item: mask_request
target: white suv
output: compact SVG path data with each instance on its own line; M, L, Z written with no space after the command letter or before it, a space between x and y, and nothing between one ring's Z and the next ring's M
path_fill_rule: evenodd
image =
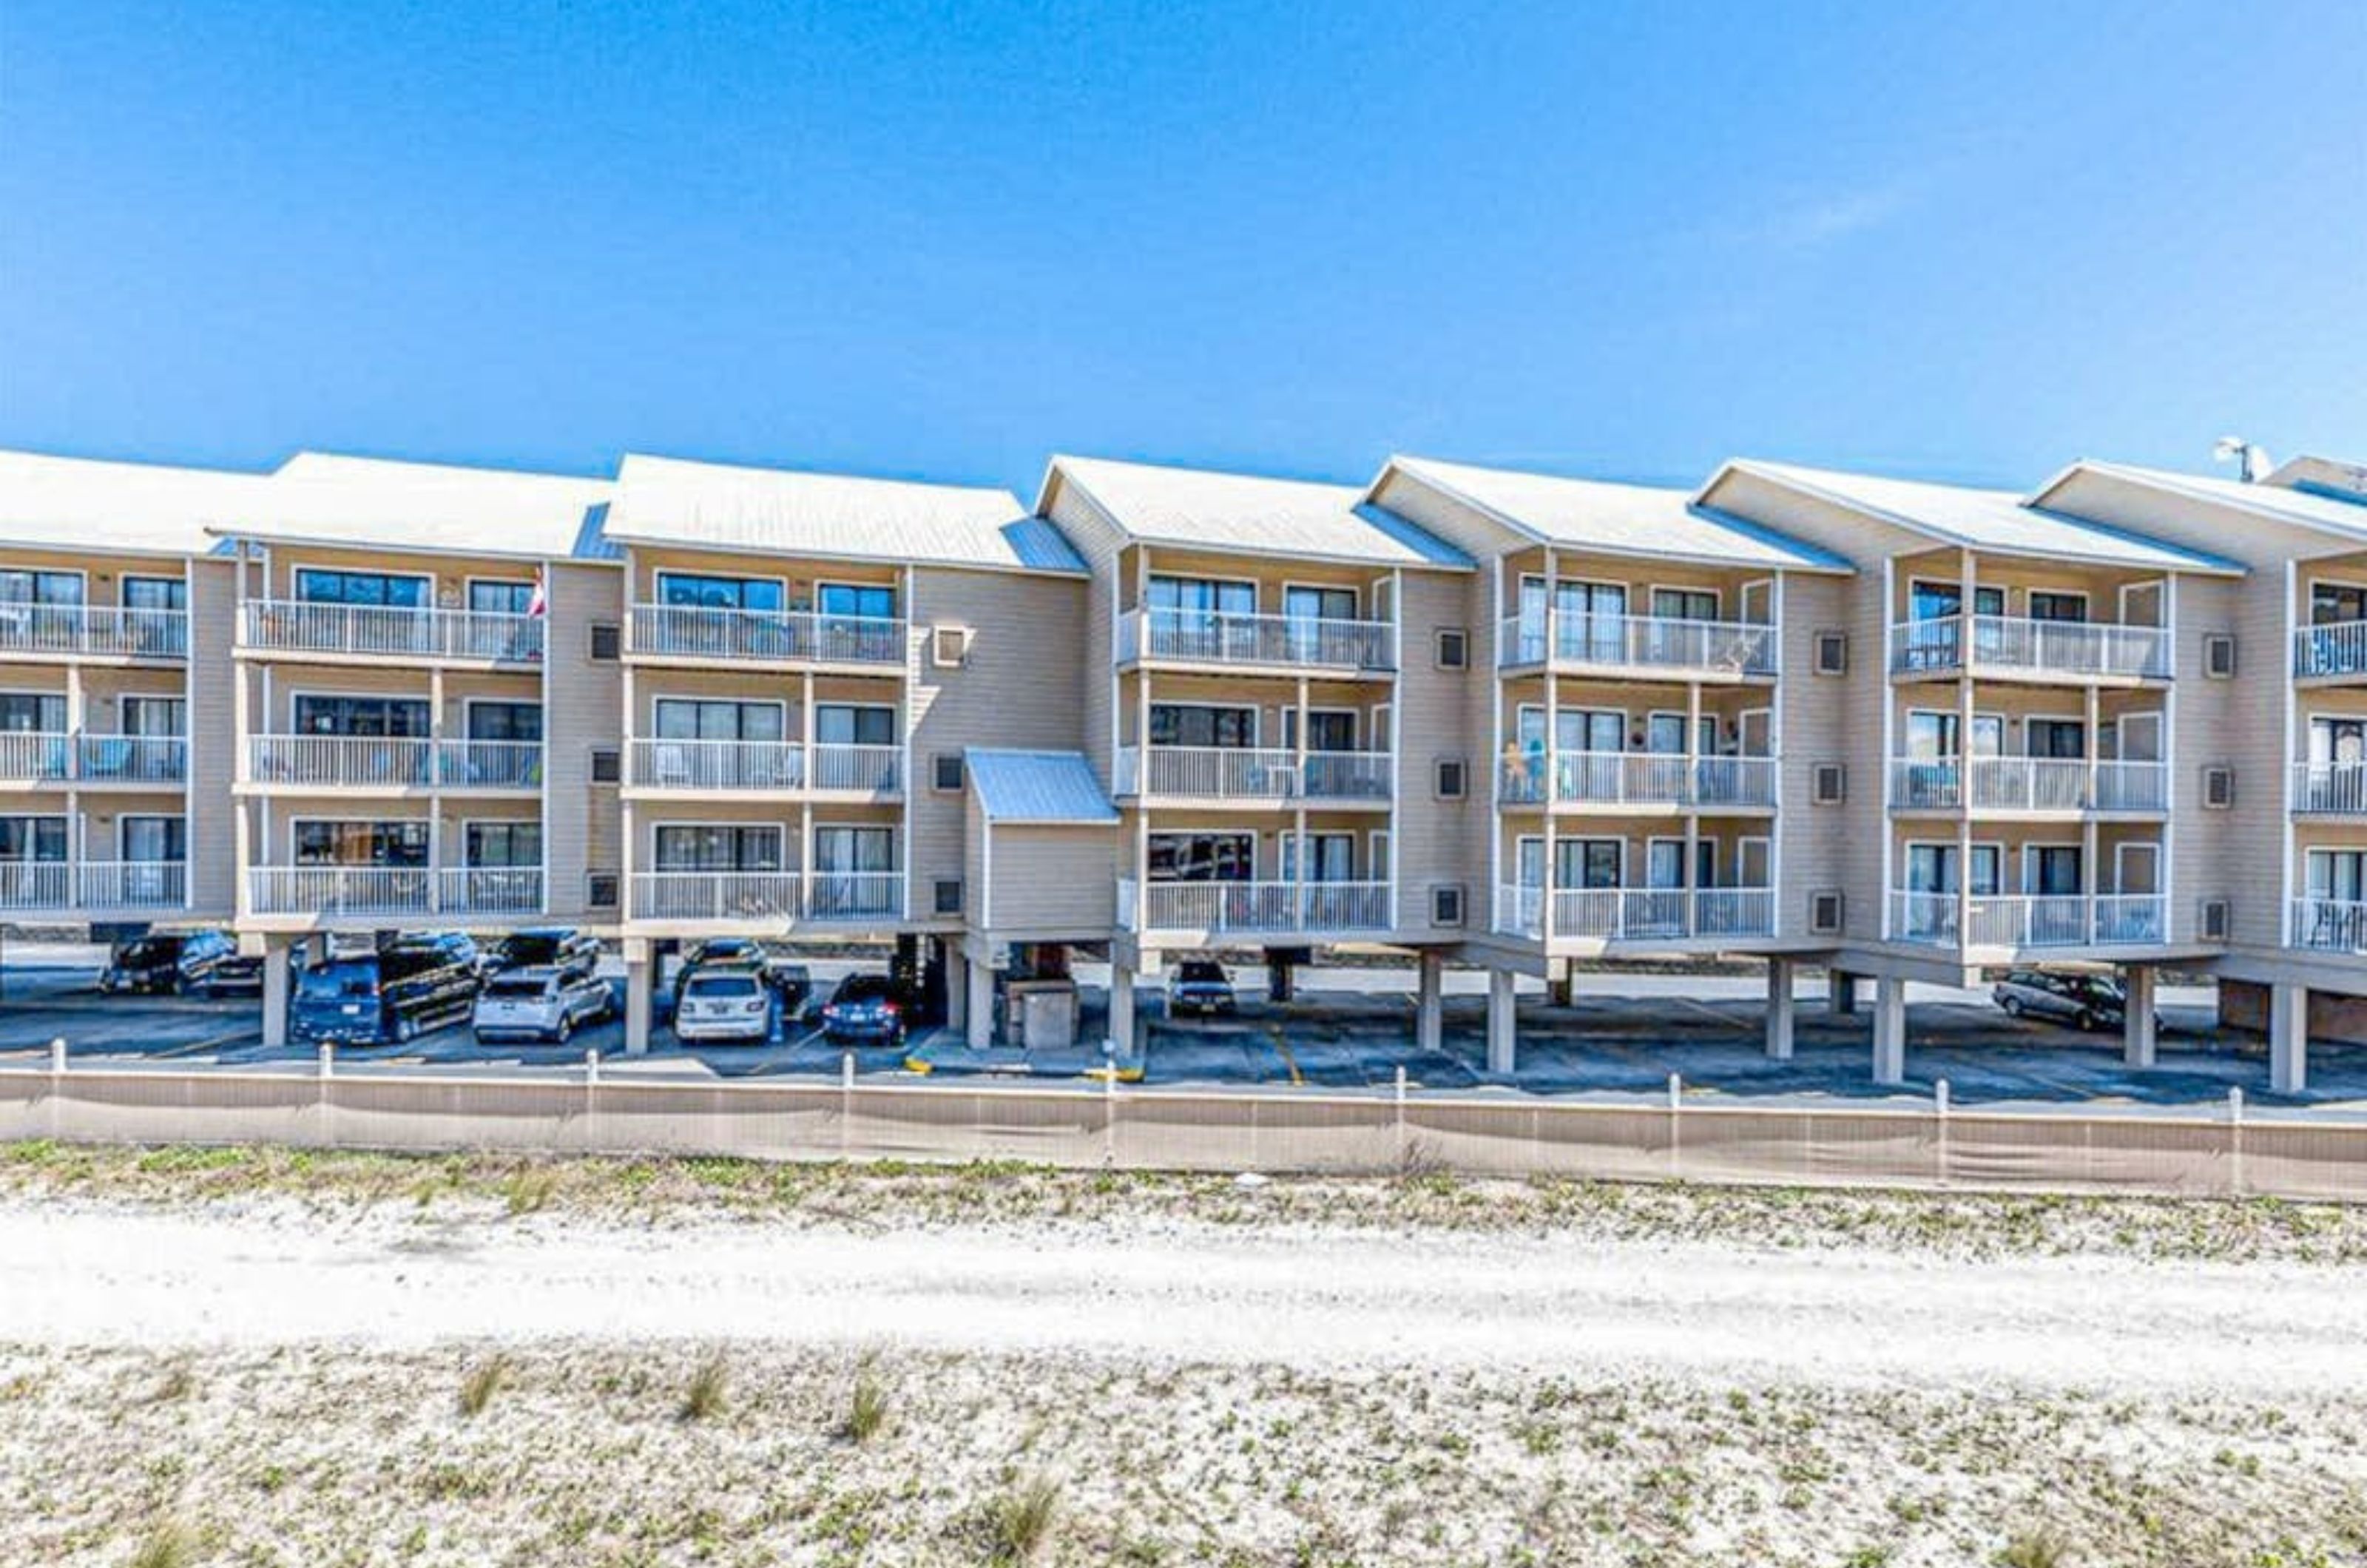
M690 975L683 984L674 1020L676 1039L685 1043L736 1041L762 1043L770 1036L774 997L761 972L752 966L702 968Z
M613 1011L613 997L607 982L590 975L543 964L503 970L487 981L477 998L471 1021L474 1033L480 1041L499 1037L569 1040L579 1024L600 1021Z

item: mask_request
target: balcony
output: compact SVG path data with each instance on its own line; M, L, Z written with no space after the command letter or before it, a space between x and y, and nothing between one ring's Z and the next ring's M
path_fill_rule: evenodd
M1500 933L1542 938L1549 903L1553 936L1603 941L1632 941L1766 938L1774 935L1774 897L1772 888L1749 887L1683 889L1603 888L1547 890L1537 886L1502 886L1498 887L1495 927Z
M719 924L901 920L904 880L901 872L841 873L657 871L632 875L628 918L639 921L674 921Z
M1769 808L1774 805L1775 762L1771 757L1691 758L1676 753L1604 752L1564 752L1553 758L1554 803L1600 807L1640 807L1671 808ZM1546 761L1541 756L1507 770L1500 780L1499 801L1505 805L1538 805L1544 801Z
M2010 678L2019 676L2067 680L2167 680L2173 674L2171 636L2166 627L2050 621L1978 615L1972 619L1969 672ZM1893 674L1924 676L1959 673L1968 670L1963 616L1953 615L1892 625L1889 635L1889 668Z
M1554 665L1605 672L1636 672L1722 679L1773 676L1779 670L1777 628L1766 625L1610 615L1571 615L1557 611L1512 616L1500 625L1497 664L1501 671L1544 666L1549 655Z
M2077 948L2092 946L2157 945L2168 941L2166 899L2158 895L1976 896L1966 908L1955 893L1894 890L1890 899L1891 940L1951 948Z
M343 658L380 658L479 663L515 663L540 660L544 649L545 622L542 616L434 608L399 608L294 601L253 600L242 604L238 647L241 651L316 654Z
M2163 762L2016 757L1975 757L1967 767L1957 760L1892 759L1889 805L1893 810L1956 810L1965 806L1967 783L1974 811L2044 813L2160 813L2168 809L2168 768Z
M2367 902L2307 897L2292 900L2290 945L2309 951L2347 954L2367 954Z
M629 783L633 788L714 794L815 792L861 795L875 797L894 795L900 784L901 749L892 746L832 745L764 741L636 739L630 747Z
M1364 673L1390 671L1394 667L1395 627L1389 622L1152 608L1122 613L1116 626L1114 656L1120 665L1151 660L1229 668L1268 668Z
M2367 761L2296 762L2291 772L2290 810L2296 815L2335 817L2367 817Z
M187 656L187 616L181 610L133 609L0 603L0 659L12 657L185 660Z
M2296 678L2325 679L2367 679L2367 621L2317 625L2297 629L2293 635L2293 673Z
M178 787L187 777L187 742L182 738L31 732L0 733L0 782L108 784Z
M1121 928L1154 931L1194 931L1216 935L1324 937L1387 931L1394 923L1394 895L1389 882L1156 881L1142 883L1121 878L1117 895Z
M1309 751L1303 758L1294 750L1226 748L1125 747L1118 753L1116 793L1119 795L1253 801L1304 801L1343 804L1386 804L1392 795L1392 758L1385 751Z
M542 783L542 746L535 742L427 739L424 738L281 735L249 738L247 784L294 788L527 792L539 790Z
M901 669L908 660L908 622L900 618L643 604L629 610L627 652L636 658L707 663L778 665L832 665Z
M543 907L541 869L533 867L407 867L309 865L255 867L248 872L249 909L254 915L293 917L412 917L538 914Z
M179 862L17 862L0 863L0 910L162 910L181 908L186 903L186 866Z

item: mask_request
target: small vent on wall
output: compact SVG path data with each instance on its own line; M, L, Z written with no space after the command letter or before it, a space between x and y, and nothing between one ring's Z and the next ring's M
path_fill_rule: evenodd
M588 908L597 909L613 909L618 906L620 877L617 872L592 872L587 874L586 889L586 904Z
M1809 929L1813 935L1840 935L1844 928L1845 900L1842 893L1835 888L1812 891L1809 901Z
M940 668L961 668L968 662L973 629L965 626L938 626L934 628L932 641L932 656L934 664Z
M957 878L934 880L933 897L934 912L938 915L957 915L963 912L963 883Z
M2219 680L2233 679L2237 672L2237 644L2234 636L2225 634L2210 634L2204 637L2203 657L2204 671L2207 677Z
M1432 888L1431 924L1441 927L1459 927L1465 924L1465 903L1464 889L1459 886L1444 886Z
M1467 632L1461 627L1440 628L1436 631L1434 644L1436 666L1444 670L1462 670L1468 667L1468 641Z
M595 661L615 661L620 658L621 629L617 624L595 622L589 626L589 658Z
M2214 764L2204 768L2203 775L2203 805L2209 809L2226 809L2234 807L2236 795L2236 778L2234 767L2226 764Z
M621 782L621 753L617 748L595 748L591 754L590 775L592 783L597 784L613 784Z
M2232 907L2228 898L2206 898L2200 903L2199 925L2202 940L2213 942L2225 942L2230 939L2232 928Z
M1815 674L1835 676L1846 674L1848 668L1849 639L1846 632L1828 629L1819 631L1815 635L1813 668Z
M964 786L965 778L963 755L957 752L938 754L933 759L933 786L938 792L959 792Z
M1434 773L1435 793L1440 799L1460 799L1465 797L1467 788L1467 765L1462 758L1442 758L1437 761Z
M1846 800L1846 767L1840 763L1819 763L1813 769L1811 797L1813 805L1838 805Z

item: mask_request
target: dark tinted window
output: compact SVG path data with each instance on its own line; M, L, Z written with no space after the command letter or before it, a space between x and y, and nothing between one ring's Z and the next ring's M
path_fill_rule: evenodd
M1179 964L1178 977L1180 981L1190 983L1224 983L1227 977L1219 963L1205 960L1191 960Z
M897 992L889 976L878 975L860 974L847 976L839 983L833 1000L855 1002L893 998Z

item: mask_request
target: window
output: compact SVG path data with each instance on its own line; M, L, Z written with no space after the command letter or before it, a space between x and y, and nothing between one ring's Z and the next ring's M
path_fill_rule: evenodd
M62 570L36 570L14 569L0 570L0 604L61 606L79 606L85 603L85 580L82 572Z
M613 623L592 623L589 626L589 659L595 661L614 661L619 660L621 653L621 626Z
M2082 851L2077 846L2031 845L2024 850L2024 892L2040 897L2075 896L2082 891Z
M941 753L933 758L933 787L941 792L959 792L965 785L965 766L963 754L958 753Z
M1706 622L1714 622L1719 618L1720 603L1718 594L1714 591L1685 589L1656 588L1651 591L1651 614L1656 618Z
M1387 829L1376 829L1368 832L1367 877L1375 881L1387 881L1391 877L1390 836Z
M1848 637L1846 631L1825 629L1815 633L1813 671L1815 674L1837 676L1846 674L1848 668Z
M2056 591L2032 590L2028 596L2028 615L2032 620L2069 623L2084 623L2088 618L2087 596L2083 593Z
M1259 713L1255 707L1153 703L1149 716L1150 743L1154 746L1240 749L1256 746Z
M141 694L126 694L120 701L120 731L127 735L157 738L174 738L186 735L186 701L179 698Z
M1310 832L1307 837L1308 859L1303 880L1309 882L1346 882L1354 880L1354 834L1342 832ZM1287 831L1280 836L1282 881L1300 881L1298 863L1298 836Z
M377 573L311 568L302 568L296 572L296 595L300 602L379 608L420 609L429 607L432 598L432 579L422 575Z
M779 702L660 698L653 706L657 739L780 742L785 737L785 707Z
M1620 710L1557 709L1557 750L1569 752L1619 752L1626 748L1626 715ZM1543 708L1523 706L1516 716L1514 743L1536 769L1542 770L1545 748Z
M2314 850L2307 852L2305 866L2305 897L2314 901L2356 904L2367 901L2367 851L2345 850Z
M655 859L661 872L779 872L783 867L783 830L778 825L661 825L655 829Z
M186 819L179 816L125 816L119 826L122 861L142 863L178 863L187 861Z
M68 822L63 816L0 816L0 863L62 863L68 859Z
M1467 631L1459 628L1438 628L1434 634L1434 663L1441 670L1464 670L1468 666L1468 640Z
M1434 793L1439 799L1462 799L1467 794L1467 771L1465 760L1458 758L1442 758L1435 761L1433 776Z
M295 859L299 865L423 868L428 864L428 823L420 820L376 821L299 820L292 827Z
M819 704L814 710L814 739L821 745L893 746L896 742L896 709L889 706Z
M66 731L66 698L62 694L26 693L0 693L0 732L19 733L62 734Z
M614 784L621 782L621 753L617 748L595 748L591 753L590 767L590 781L596 784Z
M1961 584L1918 580L1910 584L1909 616L1910 620L1927 620L1949 617L1960 613L1962 605ZM1992 586L1976 586L1975 592L1975 614L1981 615L2002 615L2005 611L2005 596L2003 588Z
M119 590L122 606L127 609L147 611L180 611L186 609L187 584L183 578L127 575L122 578Z
M1555 886L1558 889L1617 889L1624 884L1625 840L1615 839L1575 839L1559 840L1556 844Z
M971 627L957 626L941 626L934 628L932 640L933 662L940 668L961 668L967 663L971 639Z
M2052 718L2031 717L2025 721L2025 754L2033 758L2079 759L2086 755L2084 722Z
M295 724L298 734L369 738L425 738L430 732L430 705L425 700L379 697L297 695L295 699Z
M1256 613L1256 584L1236 581L1152 576L1150 582L1146 607L1154 612L1186 612L1206 615L1249 615Z
M489 701L470 701L466 709L467 739L481 741L539 742L542 739L542 710L539 704Z
M896 870L895 830L888 827L832 825L817 827L814 831L815 871L824 874L890 874Z
M522 821L515 822L470 822L464 827L464 864L470 867L494 868L538 868L541 863L541 831L539 823Z
M1255 837L1249 832L1195 832L1191 833L1154 833L1149 836L1147 872L1150 881L1250 881L1254 879Z
M1907 864L1907 891L1916 894L1952 894L1959 891L1960 856L1955 844L1915 843L1908 846ZM1975 844L1972 850L1971 892L1975 897L1992 897L2000 893L2002 852L1997 844Z
M1317 752L1345 752L1356 750L1356 714L1352 710L1308 710L1307 750ZM1283 709L1284 748L1295 749L1297 743L1298 710L1293 707Z
M784 585L778 579L757 579L661 571L656 576L659 603L667 607L779 612L785 607Z
M2339 582L2318 581L2311 585L2309 622L2313 626L2367 621L2367 586Z
M524 615L530 613L535 589L532 581L495 580L470 581L467 586L467 608L473 613Z
M837 619L893 619L897 613L895 589L886 585L824 583L817 585L817 608L823 616Z
M1285 588L1284 595L1284 614L1292 620L1330 620L1353 621L1358 617L1358 598L1354 589L1294 585Z

